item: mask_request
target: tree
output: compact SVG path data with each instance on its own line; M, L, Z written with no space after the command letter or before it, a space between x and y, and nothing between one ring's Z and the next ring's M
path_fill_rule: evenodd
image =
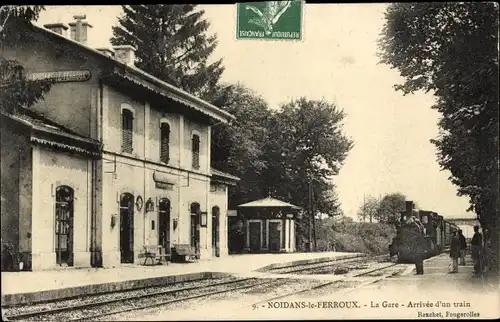
M240 84L220 85L213 99L214 104L221 107L236 117L236 121L230 125L221 124L212 127L212 165L217 169L236 175L242 179L236 188L230 190L229 199L229 206L234 207L248 201L260 198L267 193L261 181L263 169L267 166L263 159L264 150L264 144L267 140L269 134L267 124L271 113L267 103L264 99L251 90Z
M344 112L333 104L322 101L317 101L301 98L283 105L281 111L274 113L270 120L269 129L270 133L266 148L265 158L268 166L264 175L269 187L273 194L287 200L292 200L307 209L308 201L308 185L311 178L314 189L315 203L315 210L331 215L339 214L335 195L325 191L333 191L335 187L332 182L332 176L338 174L343 162L353 145L352 141L342 133L342 122L345 116Z
M321 212L335 217L342 214L338 200L335 193L335 186L332 181L332 177L338 173L348 153L353 146L353 142L342 133L342 122L346 114L335 105L324 101L308 100L303 97L283 105L280 111L273 113L269 123L269 138L266 143L265 154L266 168L263 174L263 181L275 197L281 199L295 203L305 209L309 209L309 183L313 185L313 202L312 209L305 214L304 219L299 222L297 229L298 235L308 236L309 220L312 212Z
M210 23L203 18L204 10L198 10L197 5L189 4L176 4L172 5L162 4L160 5L123 5L124 15L118 19L118 25L113 27L113 36L110 40L113 45L133 45L136 49L136 66L161 79L190 93L204 97L212 97L215 88L224 69L222 65L222 59L209 64L209 58L218 43L215 35L206 35Z
M401 213L405 211L405 202L406 198L404 194L398 193L392 193L384 196L380 202L375 217L378 222L390 224L396 224L399 220Z
M4 46L14 46L20 42L29 39L29 33L24 33L19 31L30 27L32 21L37 19L40 11L43 10L43 6L2 6L0 9L0 115L18 113L29 108L38 101L42 99L44 94L49 91L51 83L47 81L31 81L27 79L24 72L24 68L18 61L4 58ZM2 240L1 243L1 271L17 270L19 262L18 247ZM9 146L14 150L17 146Z
M451 171L450 181L458 186L458 195L468 195L471 207L467 210L475 210L483 228L489 229L492 233L491 241L495 256L494 261L494 269L498 267L498 148L498 4L491 2L455 3L405 3L391 4L386 11L386 20L380 44L381 54L381 61L399 70L404 79L404 83L395 87L405 94L421 90L432 91L437 98L437 103L432 107L441 113L439 138L432 140L438 150L438 161L442 168Z
M365 222L368 217L370 223L371 223L373 219L377 217L377 212L379 208L379 201L375 198L371 196L368 196L364 201L359 210L358 211L358 218Z
M43 6L4 6L0 8L0 50L2 54L0 57L0 112L8 114L20 111L24 108L28 108L43 98L43 95L49 91L51 83L45 80L40 80L34 81L27 79L24 72L24 68L18 61L4 58L3 53L4 46L8 45L13 46L20 41L26 40L29 35L18 31L30 26L32 20L36 20L41 10L44 10Z

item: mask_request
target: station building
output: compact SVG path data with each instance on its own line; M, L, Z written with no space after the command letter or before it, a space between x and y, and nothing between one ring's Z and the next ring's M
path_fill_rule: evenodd
M15 59L23 65L31 79L51 78L54 82L49 92L26 114L2 115L1 176L2 243L9 243L18 253L25 269L35 270L50 269L62 266L85 267L113 267L128 263L139 263L139 255L145 245L160 245L169 250L174 244L189 244L201 258L228 255L227 212L228 186L234 185L240 179L210 167L211 126L233 122L234 116L133 66L134 48L130 46L118 46L111 49L93 49L87 46L87 29L93 27L79 17L69 27L61 23L28 27L20 31L30 40L5 45L3 54L6 59Z

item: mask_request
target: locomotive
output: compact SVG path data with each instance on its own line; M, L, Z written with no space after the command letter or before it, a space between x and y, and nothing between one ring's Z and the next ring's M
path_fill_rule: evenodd
M451 243L452 231L459 228L454 223L444 220L443 216L438 215L436 212L420 210L415 209L414 201L406 201L405 206L406 210L402 213L398 224L396 236L392 241L389 247L389 256L398 255L398 260L403 262L406 261L413 261L417 251L423 254L423 258L428 258L439 254L449 247Z

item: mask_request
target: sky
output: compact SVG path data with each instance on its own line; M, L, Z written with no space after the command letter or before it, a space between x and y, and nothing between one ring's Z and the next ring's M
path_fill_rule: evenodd
M385 4L304 4L303 41L236 40L236 5L200 5L211 25L208 32L218 36L218 45L213 55L213 59L223 58L225 69L222 80L228 82L240 82L261 95L269 104L271 108L278 108L281 103L303 96L309 99L323 99L333 103L345 111L344 132L355 144L334 180L341 205L345 215L355 217L365 197L372 196L378 198L388 193L400 192L418 204L421 209L434 211L446 217L475 217L471 212L467 213L468 198L456 196L456 188L448 179L450 172L441 170L437 162L436 149L429 141L438 135L439 112L431 109L435 99L431 94L418 93L405 96L394 90L393 85L403 82L398 72L379 62L377 55L377 41L384 23ZM122 13L121 6L47 6L38 19L38 25L57 22L70 23L76 14L86 14L87 20L93 27L88 34L88 45L95 48L111 46L109 40L112 35L112 27Z

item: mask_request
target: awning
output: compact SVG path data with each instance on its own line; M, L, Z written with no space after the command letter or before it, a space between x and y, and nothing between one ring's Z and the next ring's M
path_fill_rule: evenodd
M210 170L210 174L213 182L216 182L233 186L237 185L236 184L236 182L240 181L240 178L224 172L217 170L218 169L211 168Z

